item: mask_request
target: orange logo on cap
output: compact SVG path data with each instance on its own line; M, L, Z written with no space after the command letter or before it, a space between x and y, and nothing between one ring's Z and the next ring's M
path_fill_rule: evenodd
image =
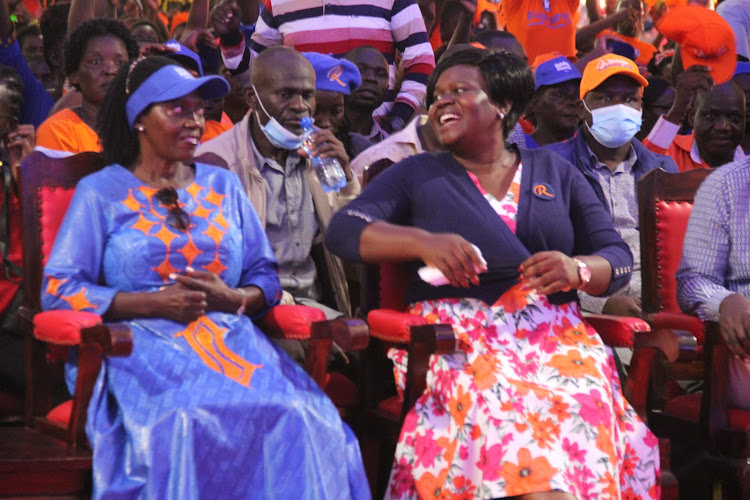
M602 71L607 68L615 66L618 67L623 67L631 69L631 65L626 61L619 58L601 58L597 63L596 68L598 71Z
M328 71L327 76L330 81L335 81L344 88L347 85L341 81L340 77L343 72L343 66L337 66Z

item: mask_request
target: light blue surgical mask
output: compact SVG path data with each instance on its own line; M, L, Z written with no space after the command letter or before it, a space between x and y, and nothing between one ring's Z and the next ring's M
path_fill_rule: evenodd
M296 150L300 148L310 133L306 132L300 135L295 134L285 128L273 117L266 111L257 91L253 85L252 87L263 112L268 116L269 120L266 125L262 125L256 112L256 118L261 129L266 137L275 147L287 150Z
M589 110L584 101L584 107L592 114L592 126L586 125L591 133L598 142L604 146L610 148L616 148L622 146L632 140L636 133L640 130L642 122L642 111L633 108L624 104L619 104L596 109L594 110Z

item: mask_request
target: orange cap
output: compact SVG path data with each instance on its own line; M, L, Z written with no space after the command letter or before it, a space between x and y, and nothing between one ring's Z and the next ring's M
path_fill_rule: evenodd
M704 7L690 5L669 12L663 16L657 26L658 30L666 37L678 43L684 69L694 65L708 66L715 84L721 84L730 80L735 70L737 59L735 36L729 24L717 13Z
M586 94L600 85L607 79L612 76L618 74L623 74L631 77L643 87L648 86L648 81L641 75L635 62L625 57L614 54L606 54L588 63L583 71L580 87L580 96L582 100Z

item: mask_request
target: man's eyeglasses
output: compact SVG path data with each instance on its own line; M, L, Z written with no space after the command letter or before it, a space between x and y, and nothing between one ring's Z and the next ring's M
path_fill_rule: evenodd
M187 232L191 227L189 215L181 208L178 199L178 194L175 189L170 187L161 189L155 193L156 199L169 211L166 221L169 225L183 232Z

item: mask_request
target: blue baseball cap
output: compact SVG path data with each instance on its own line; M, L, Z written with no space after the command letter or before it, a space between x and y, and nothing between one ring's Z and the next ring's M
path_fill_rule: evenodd
M578 80L582 79L582 75L574 65L566 57L559 56L539 64L534 71L535 90L540 88L541 86L550 85L572 80Z
M323 90L335 92L348 95L361 84L361 77L358 68L352 63L345 59L337 59L330 55L310 52L301 53L312 65L315 71L316 77L316 90Z
M162 55L177 61L182 65L189 69L197 72L200 76L204 76L203 67L201 61L200 56L184 45L173 39L170 39L163 44L172 50L172 52L166 52Z
M738 62L733 76L736 76L742 74L750 74L750 62Z
M126 104L126 113L129 125L132 128L138 115L150 105L156 103L164 102L179 98L189 94L197 90L202 98L208 100L223 97L229 93L230 87L225 79L217 75L213 75L202 77L195 77L187 70L181 66L174 64L162 67L145 80L129 97Z

